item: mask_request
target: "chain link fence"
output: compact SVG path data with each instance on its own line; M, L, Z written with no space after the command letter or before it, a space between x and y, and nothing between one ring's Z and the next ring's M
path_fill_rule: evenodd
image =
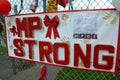
M25 61L14 59L8 58L3 46L0 46L0 80L37 80L39 79L41 67L43 64L31 62ZM120 80L120 74L115 75L111 74L95 72L79 70L72 69L59 67L46 65L47 69L47 74L46 72L45 80ZM41 12L45 12L46 8L46 6L47 0L36 0L38 2L36 3L35 2L35 0L13 0L9 0L12 6L12 9L9 15L19 14L34 13ZM65 8L59 5L58 6L58 11L65 10L73 10L90 9L100 9L109 8L113 8L111 1L112 0L69 0L69 2ZM32 4L33 4L37 4L36 9L35 11L30 10L31 3ZM120 70L119 71L120 73Z

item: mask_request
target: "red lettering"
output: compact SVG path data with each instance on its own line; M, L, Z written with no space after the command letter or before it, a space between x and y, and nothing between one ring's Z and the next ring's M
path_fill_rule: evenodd
M41 22L39 17L30 17L29 19L28 17L29 30L30 36L32 39L33 35L33 30L38 29L42 28L41 27Z
M105 50L109 52L111 54L113 54L115 50L113 46L109 45L96 45L94 49L94 64L93 65L95 68L108 70L112 69L113 65L113 56L111 56L105 55L107 56L103 55L102 58L102 60L108 62L105 64L101 64L97 63L99 62L99 53L100 55L99 51L101 51Z
M91 51L91 45L87 45L86 50L86 55L84 55L84 53L79 45L80 44L74 44L74 66L78 66L79 62L79 56L82 61L85 67L90 68L90 59L91 55L90 57Z
M54 62L57 64L61 64L65 65L69 64L69 56L70 54L69 49L69 45L65 43L55 43L54 46L54 53L53 51L54 55ZM64 60L59 60L58 52L59 48L64 48Z
M34 55L33 50L33 45L37 43L36 42L35 40L24 40L25 43L28 44L28 48L29 56L30 59L33 59L33 53Z
M29 33L28 28L26 22L27 24L27 19L25 18L22 19L22 21L20 21L20 18L16 18L16 23L17 27L18 37L21 37L21 32L23 29L25 33L25 37L29 37Z
M22 57L26 54L24 54L24 49L21 47L25 45L24 44L22 40L20 39L15 39L14 38L13 43L16 48L15 50L14 48L14 52L16 56Z
M52 51L52 46L50 42L48 42L40 41L39 44L39 51L40 57L40 61L43 61L43 59L45 56L48 62L52 62L52 60L50 56L50 55Z
M16 18L16 22L18 34L18 37L21 37L21 33L23 29L25 33L25 37L32 38L33 38L33 34L34 36L33 31L33 30L38 29L42 28L41 27L41 21L39 17L31 17L27 18L23 18L21 22L20 19L21 18Z

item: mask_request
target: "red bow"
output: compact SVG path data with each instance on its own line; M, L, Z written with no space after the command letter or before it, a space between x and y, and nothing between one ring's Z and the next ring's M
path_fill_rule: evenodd
M57 27L59 23L59 19L57 15L52 19L48 18L50 17L46 15L44 19L44 23L46 27L47 25L48 29L46 36L47 39L47 37L51 38L52 32L53 29L54 38L56 39L57 37L60 38L59 35L58 30L57 32Z
M17 33L15 25L14 27L13 25L11 29L10 27L10 32L14 33L13 34L14 37Z

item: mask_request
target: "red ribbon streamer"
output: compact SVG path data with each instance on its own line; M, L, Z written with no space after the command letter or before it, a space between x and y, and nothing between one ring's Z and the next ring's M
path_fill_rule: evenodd
M57 15L52 19L51 20L47 14L44 19L44 23L46 27L47 25L48 29L46 36L46 39L48 36L51 40L52 30L53 30L54 37L56 40L57 37L60 38L59 34L57 30L57 27L59 23L59 19Z
M40 76L39 80L45 80L46 68L45 66L42 66L40 73Z

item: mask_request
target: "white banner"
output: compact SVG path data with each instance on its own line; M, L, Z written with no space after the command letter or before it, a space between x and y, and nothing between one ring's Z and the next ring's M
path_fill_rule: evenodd
M11 57L26 60L38 62L48 64L72 68L82 69L89 70L106 72L111 73L117 73L118 63L118 57L119 47L118 43L119 35L119 12L118 12L114 10L90 10L86 11L84 10L82 11L63 12L49 13L41 13L21 15L17 15L9 16L5 17L6 31L7 44L8 56Z

